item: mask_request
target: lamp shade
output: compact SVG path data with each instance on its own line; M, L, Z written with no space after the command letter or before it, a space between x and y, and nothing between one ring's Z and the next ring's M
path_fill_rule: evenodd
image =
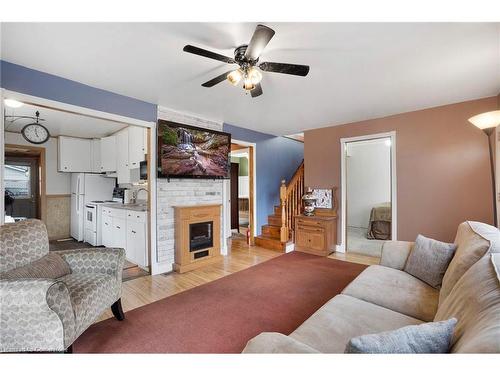
M481 129L486 129L494 127L500 125L500 110L493 111L482 113L471 117L468 121L477 127Z

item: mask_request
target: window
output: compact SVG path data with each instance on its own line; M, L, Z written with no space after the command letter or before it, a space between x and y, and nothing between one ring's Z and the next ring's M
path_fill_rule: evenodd
M31 198L31 167L29 166L7 164L4 166L5 186L5 190L12 196L19 198Z

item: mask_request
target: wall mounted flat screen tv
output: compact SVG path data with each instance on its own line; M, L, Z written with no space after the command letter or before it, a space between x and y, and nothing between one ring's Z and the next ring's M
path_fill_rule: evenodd
M183 124L162 120L158 120L158 177L162 178L192 178L221 179L230 178L230 160L231 134L207 129L188 126Z

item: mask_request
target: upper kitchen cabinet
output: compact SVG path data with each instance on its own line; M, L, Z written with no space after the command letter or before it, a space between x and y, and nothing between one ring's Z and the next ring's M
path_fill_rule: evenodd
M58 141L58 146L59 150L58 155L58 170L61 172L92 172L92 140L90 139L77 138L64 136L59 136Z
M114 136L107 137L101 138L100 142L101 154L101 163L100 172L113 172L117 171L117 156L116 137Z
M145 155L146 151L145 146L145 139L144 132L145 134L145 129L141 127L131 126L128 129L128 148L129 146L128 155L128 167L131 169L140 168L140 162L145 160Z
M92 172L95 173L100 173L101 171L101 140L97 138L91 140L91 158Z
M129 132L127 128L116 133L116 161L117 163L116 168L118 183L131 183L130 171L129 166Z

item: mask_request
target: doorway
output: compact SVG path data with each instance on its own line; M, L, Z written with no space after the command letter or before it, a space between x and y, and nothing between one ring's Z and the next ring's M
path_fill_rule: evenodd
M45 174L44 170L45 162L45 149L31 146L19 146L6 144L5 149L3 174L5 187L5 196L4 200L5 208L5 212L4 221L9 222L22 220L30 218L35 218L44 220L46 216L45 185Z
M380 257L383 243L388 240L396 240L396 187L395 164L395 132L345 139L341 139L342 161L342 237L341 251L349 252L374 257Z

